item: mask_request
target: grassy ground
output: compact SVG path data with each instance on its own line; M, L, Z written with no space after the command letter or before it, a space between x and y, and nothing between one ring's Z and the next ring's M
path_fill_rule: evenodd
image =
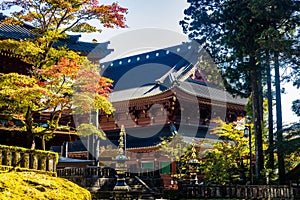
M48 199L57 200L90 200L91 196L90 192L69 181L65 179L50 176L42 174L38 174L33 172L11 172L7 173L0 173L0 199L11 200L28 200L26 199L35 200L50 200Z

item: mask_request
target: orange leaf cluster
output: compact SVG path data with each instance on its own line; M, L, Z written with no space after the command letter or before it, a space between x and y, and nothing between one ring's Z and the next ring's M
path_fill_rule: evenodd
M15 6L20 6L22 10L12 12L13 16L24 21L36 23L38 28L45 28L44 25L50 25L59 28L59 25L66 24L70 24L70 19L83 20L88 20L98 18L102 24L106 27L110 28L117 27L124 28L126 27L125 22L126 20L125 15L128 9L121 7L118 3L114 3L111 5L100 5L99 0L49 0L45 1L39 0L4 0L0 5L3 10L8 10Z
M98 13L96 14L100 19L101 17L104 27L110 28L117 27L125 28L126 27L125 22L126 19L124 14L126 14L128 9L126 8L121 7L118 3L114 3L111 5L102 5L98 6L95 2L90 11L91 12Z
M80 72L79 71L76 83L77 86L80 91L85 92L97 93L102 95L107 98L109 97L109 93L112 92L112 88L111 90L112 85L112 81L109 79L102 76L97 72L90 70L85 70Z
M56 65L52 65L51 67L44 69L35 69L36 72L40 75L46 76L47 77L51 77L58 78L62 76L75 77L75 74L80 68L81 67L76 60L72 60L65 58L61 58L60 62Z

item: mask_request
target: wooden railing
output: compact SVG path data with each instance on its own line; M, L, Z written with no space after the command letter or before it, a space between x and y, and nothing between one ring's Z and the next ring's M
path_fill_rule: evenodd
M185 185L180 186L180 189L184 198L232 198L255 199L293 199L294 197L292 188L288 186L282 185L239 185L209 186L205 186L197 185L193 186L183 184Z
M24 148L19 147L11 146L0 145L0 171L5 172L14 170L23 171L35 171L40 173L44 173L56 176L56 167L58 160L58 154L53 152L48 151L36 150L32 150Z

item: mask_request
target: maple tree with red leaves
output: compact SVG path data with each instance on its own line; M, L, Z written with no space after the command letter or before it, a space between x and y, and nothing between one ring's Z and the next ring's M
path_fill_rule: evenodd
M21 0L23 1L15 0L4 0L0 5L3 10L11 9L12 6L17 6L21 9L11 12L11 17L6 20L11 22L16 21L23 23L31 23L42 33L50 29L55 30L59 29L62 33L66 31L85 32L94 32L98 30L95 26L90 24L88 20L97 19L104 27L113 28L117 27L126 28L125 19L125 15L127 12L127 8L121 7L118 3L114 3L111 5L100 5L99 0Z
M24 62L31 65L28 76L15 73L5 74L0 74L0 108L4 108L0 114L9 115L22 121L24 125L23 129L28 135L26 147L35 148L35 137L41 137L43 142L42 147L45 150L45 139L51 138L61 125L59 124L62 114L66 112L90 113L96 110L101 110L107 114L111 114L113 110L112 104L108 101L109 93L111 92L112 80L101 76L99 70L99 66L94 65L84 57L79 54L64 47L58 47L54 48L54 44L60 40L67 38L66 32L94 32L100 30L89 21L97 19L103 27L112 28L126 28L125 15L128 9L121 7L117 2L110 5L100 5L99 0L23 0L25 1L14 0L8 1L4 0L0 5L0 10L11 10L11 15L1 22L8 24L13 23L18 25L29 24L33 27L31 30L35 37L24 40L0 40L0 50L8 51L19 57ZM51 113L49 119L43 127L34 122L34 115L43 112L47 112ZM17 5L20 9L10 9ZM24 82L17 81L24 80Z

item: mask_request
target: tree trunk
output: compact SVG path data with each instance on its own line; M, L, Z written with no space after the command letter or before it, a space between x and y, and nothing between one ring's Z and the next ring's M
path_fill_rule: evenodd
M253 66L250 73L251 79L252 97L252 101L253 117L254 123L255 143L255 149L256 157L255 172L256 178L258 181L263 180L262 174L261 173L264 168L264 158L262 144L263 144L262 135L262 119L261 110L260 105L261 107L260 100L260 92L259 92L261 85L261 80L259 80L259 76L258 76L261 72L261 70L257 69L257 67L255 64L255 60L254 58L250 58L250 64Z
M275 52L274 54L275 66L275 78L276 98L276 112L277 136L277 140L279 144L281 143L283 138L282 133L282 118L281 99L281 94L280 81L279 62L278 58L279 56L278 52ZM281 149L281 145L279 145L277 149L278 153L277 152L278 158L278 162L279 180L280 184L284 184L285 169L284 164L284 156L283 149Z
M33 131L33 116L32 111L30 106L28 106L27 109L25 117L25 123L27 135L28 146L30 146L30 149L34 150L36 145L35 142L35 135Z
M45 135L42 135L41 141L42 139L41 143L42 141L42 148L45 152L46 149L45 144Z
M266 53L267 61L266 67L267 71L267 89L268 107L268 129L269 135L268 133L269 141L269 147L271 147L269 153L269 158L268 163L267 165L269 169L274 169L274 155L273 148L272 148L274 144L273 124L273 104L272 85L272 80L270 65L269 57L270 57L268 50Z

